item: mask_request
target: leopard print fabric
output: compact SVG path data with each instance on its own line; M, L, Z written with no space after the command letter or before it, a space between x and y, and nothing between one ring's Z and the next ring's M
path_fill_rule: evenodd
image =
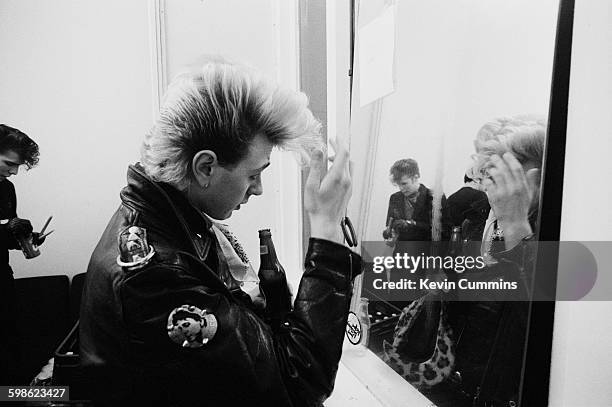
M389 344L385 339L383 343L383 360L416 388L430 388L442 382L451 375L455 365L454 345L452 339L452 330L446 320L445 304L442 303L435 347L432 356L424 362L415 362L404 359L398 350L407 345L404 339L407 335L423 306L423 299L412 302L409 306L404 308L400 316L394 332L393 344Z

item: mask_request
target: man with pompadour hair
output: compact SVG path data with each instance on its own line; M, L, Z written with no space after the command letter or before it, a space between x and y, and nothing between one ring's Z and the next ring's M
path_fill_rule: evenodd
M13 183L8 178L18 174L20 166L25 165L28 170L38 164L39 156L39 149L37 144L24 133L17 129L4 124L0 124L0 324L7 334L0 335L0 385L17 384L19 365L19 342L16 335L15 306L15 292L13 271L9 264L9 249L21 249L16 237L33 234L33 244L40 245L45 240L36 232L34 232L30 221L17 216L17 206L15 189Z
M390 245L394 245L396 241L432 241L432 225L434 205L433 192L420 182L420 171L417 161L411 158L396 160L389 170L389 179L394 186L398 187L399 191L390 195L386 221L386 227L383 231L383 237ZM449 227L446 212L446 196L441 197L441 216L442 222L441 228L443 239L447 238L449 234Z
M352 279L361 272L361 258L344 246L340 226L351 192L349 154L344 142L338 141L334 163L327 173L320 135L320 124L309 111L305 94L280 87L244 66L214 58L177 77L169 87L160 114L142 146L141 163L128 167L128 184L121 192L121 205L109 223L91 258L84 289L80 323L80 351L85 374L93 384L88 391L97 405L189 406L234 405L312 406L322 404L332 391L340 357L352 290ZM266 309L258 288L246 291L244 283L257 278L240 246L216 221L228 218L251 198L263 193L261 174L270 164L270 154L273 147L288 149L311 161L304 194L304 207L310 218L311 234L304 272L291 312L275 325L265 322Z

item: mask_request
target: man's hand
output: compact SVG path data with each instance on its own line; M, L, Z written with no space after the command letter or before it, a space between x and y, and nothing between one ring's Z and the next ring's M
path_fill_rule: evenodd
M30 221L26 219L22 219L17 217L9 220L7 224L7 228L11 233L14 237L27 236L31 234L33 230L33 228Z
M311 226L311 236L328 240L339 243L343 242L340 225L341 219L345 216L346 208L352 192L352 184L351 180L352 166L350 162L348 149L341 140L335 146L336 155L329 171L325 174L326 165L322 151L315 151L311 159L311 166L305 187L304 206L306 211L309 215Z
M41 235L41 233L37 232L32 232L33 238L33 244L36 246L41 246L44 242L46 240L46 236L48 235Z
M393 231L392 231L390 237L385 239L386 246L393 247L395 246L399 236L397 232Z
M393 228L397 230L399 232L407 231L408 230L410 226L414 226L416 224L414 220L397 219L399 220L395 220L393 224Z
M523 167L511 153L505 153L502 158L494 154L491 158L492 166L489 170L490 178L485 179L482 184L486 191L490 205L503 231L507 250L512 248L522 239L532 233L528 218L532 200L536 192L540 174L540 169L532 169L525 173Z

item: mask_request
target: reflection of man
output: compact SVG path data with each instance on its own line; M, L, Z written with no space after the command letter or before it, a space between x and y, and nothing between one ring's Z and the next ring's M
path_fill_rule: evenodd
M383 232L383 237L387 240L392 239L400 241L432 241L432 208L433 196L430 190L419 182L420 174L418 164L414 159L403 159L395 162L390 169L390 180L400 190L390 196L387 217L387 228ZM445 206L445 198L443 197L441 206Z
M80 348L86 377L92 380L91 396L101 405L154 405L158 406L245 405L295 406L318 405L331 393L340 356L352 289L351 279L360 272L360 258L343 245L340 224L351 192L348 151L341 142L337 147L334 163L324 176L326 165L322 152L314 150L303 202L310 219L312 236L294 309L276 326L266 324L248 295L242 293L226 253L215 235L210 218L227 219L253 196L262 195L261 173L270 165L270 153L274 146L299 149L319 145L319 124L308 109L305 95L274 86L244 67L220 61L204 63L198 70L180 75L169 88L160 115L142 147L142 163L128 168L128 184L121 193L122 206L110 221L94 253L88 269L81 308ZM151 255L148 259L133 258L120 238L130 228L146 238ZM186 326L176 326L185 308L203 318L182 321Z
M14 128L0 124L0 242L0 324L3 328L3 333L0 338L0 385L14 384L17 367L18 341L15 335L16 330L15 312L14 308L15 298L13 272L9 264L9 249L20 249L16 236L26 236L33 234L33 243L38 245L42 243L37 234L32 232L32 226L29 220L18 218L16 211L16 196L13 184L7 179L11 176L17 174L20 166L24 165L29 169L37 164L39 154L38 145L25 134Z

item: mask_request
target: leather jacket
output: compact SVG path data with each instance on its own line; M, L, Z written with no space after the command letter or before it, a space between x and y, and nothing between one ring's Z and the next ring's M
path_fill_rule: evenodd
M400 190L390 196L386 223L392 218L399 234L397 241L432 241L432 235L431 227L432 223L432 215L433 195L431 190L421 183L418 190L418 194L413 206L414 210L411 217L407 216L404 195ZM441 199L441 228L442 240L446 240L450 239L450 233L452 226L448 212L446 197L443 195ZM412 220L415 224L401 224L401 220ZM382 238L387 238L384 232Z
M459 339L455 344L456 360L456 371L459 372L461 393L469 398L473 407L501 407L519 404L521 381L528 328L530 302L537 251L536 235L529 235L513 248L492 254L497 263L488 265L486 273L490 282L500 278L518 283L518 288L513 296L505 301L465 301L454 303L450 306L449 321ZM529 217L531 228L536 231L537 212Z
M89 383L89 393L97 405L197 406L238 405L308 406L321 404L332 392L339 361L352 291L352 279L361 272L361 258L342 245L319 239L310 239L304 272L292 311L279 327L271 327L263 321L249 302L248 295L241 295L223 260L209 220L190 205L181 193L169 185L151 181L140 166L129 166L128 184L120 194L122 203L108 224L90 260L82 300L80 319L80 356L85 377ZM172 340L168 333L169 315L183 305L195 306L214 316L217 326L213 337L198 348L184 347ZM118 261L122 249L120 235L133 225L146 230L148 243L156 252L149 262L136 269L121 267Z

